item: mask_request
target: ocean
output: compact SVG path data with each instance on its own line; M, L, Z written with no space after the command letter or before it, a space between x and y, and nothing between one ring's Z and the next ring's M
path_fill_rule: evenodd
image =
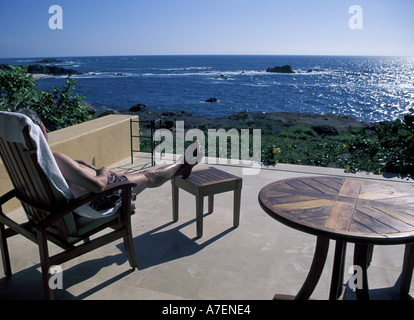
M296 56L241 56L124 56L102 57L71 57L59 58L59 62L50 64L79 71L84 74L71 77L77 80L78 86L73 93L80 95L97 110L109 109L126 110L137 104L144 104L152 111L175 111L184 110L198 116L221 117L244 111L263 113L282 112L349 115L359 120L374 122L402 118L414 105L414 58L396 57ZM65 77L51 77L38 80L39 84L38 89L44 90L63 85ZM0 64L35 64L40 58L0 59ZM296 73L290 74L267 73L265 69L289 64ZM216 98L216 103L205 102L211 98Z

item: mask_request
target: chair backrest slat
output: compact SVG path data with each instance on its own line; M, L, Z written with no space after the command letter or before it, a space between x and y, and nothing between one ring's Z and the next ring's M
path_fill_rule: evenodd
M31 201L37 204L41 204L41 197L39 194L42 188L33 184L32 178L34 174L33 168L28 167L30 164L25 156L25 149L21 144L6 142L3 143L4 153L2 154L3 158L9 157L5 164L15 188L18 193L26 199ZM37 216L41 213L31 211L27 213L37 221L45 218L44 215Z
M13 185L19 196L23 199L22 205L26 213L33 222L37 223L43 220L47 217L47 212L43 210L36 209L23 203L27 201L40 207L49 209L47 211L52 211L59 205L59 201L55 197L48 182L47 178L37 162L37 154L29 151L33 148L29 136L27 126L23 132L28 150L20 143L10 142L3 141L0 137L0 153ZM69 234L69 233L63 221L59 221L54 226L52 232L60 235L64 240Z

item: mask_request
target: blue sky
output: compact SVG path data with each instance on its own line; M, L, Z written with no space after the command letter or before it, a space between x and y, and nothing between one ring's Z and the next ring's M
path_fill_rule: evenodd
M414 0L222 0L40 0L0 0L0 58L120 55L212 54L321 55L395 55L414 56L414 18ZM362 9L363 29L350 29L348 22L353 15L348 12L351 5L359 5ZM62 7L63 29L49 29L49 19L54 15L49 13L49 9L54 4Z

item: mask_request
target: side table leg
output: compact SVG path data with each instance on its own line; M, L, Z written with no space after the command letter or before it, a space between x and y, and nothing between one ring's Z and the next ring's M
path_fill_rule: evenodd
M305 282L299 292L295 298L295 300L308 300L313 292L316 286L319 281L321 275L325 264L328 252L329 246L329 239L319 236L318 235L317 239L315 251L311 267Z
M369 245L365 244L360 244L356 243L354 251L354 265L360 267L362 271L362 287L360 283L355 288L357 299L360 300L370 300L367 271L368 261ZM361 278L357 278L358 281Z
M202 237L203 233L203 217L204 201L204 197L201 195L197 195L196 198L196 227L197 237L200 238Z
M179 206L179 189L175 184L175 179L173 179L171 180L172 186L172 202L173 220L175 222L177 222L179 218L179 212L178 214Z
M237 188L239 189L234 190L234 201L233 208L234 212L233 221L233 225L234 227L238 227L240 222L240 217L241 199L241 188Z
M212 213L214 210L214 195L209 195L208 198L208 213Z

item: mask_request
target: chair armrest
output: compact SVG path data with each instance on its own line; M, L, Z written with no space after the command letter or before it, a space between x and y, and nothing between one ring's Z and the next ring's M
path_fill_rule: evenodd
M126 182L120 182L112 184L112 185L103 191L99 193L92 193L92 192L79 197L70 201L68 205L70 207L72 211L81 206L87 203L104 195L111 194L116 191L119 190L123 190L128 188L132 188L136 186L136 184L128 181L124 181Z
M110 194L118 190L122 190L129 191L137 184L127 181L123 182L119 182L113 184L108 188L102 192L98 193L89 193L72 200L66 205L56 209L43 221L38 225L41 227L46 228L50 226L66 215L72 213L76 209L104 195Z
M1 206L12 199L13 198L15 197L15 191L14 189L1 196L0 199L0 206Z

